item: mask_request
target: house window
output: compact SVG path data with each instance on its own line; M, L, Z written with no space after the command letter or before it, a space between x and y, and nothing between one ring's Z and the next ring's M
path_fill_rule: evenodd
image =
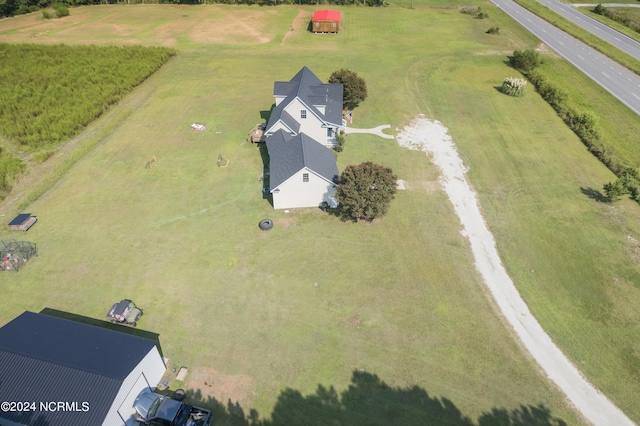
M307 173L303 173L303 182L309 182L309 174Z
M336 23L335 22L332 24L334 28L336 27Z
M327 128L327 137L331 138L333 135L333 129L331 128Z
M306 119L307 117L307 112L306 110L302 110L301 109L300 114L301 119Z

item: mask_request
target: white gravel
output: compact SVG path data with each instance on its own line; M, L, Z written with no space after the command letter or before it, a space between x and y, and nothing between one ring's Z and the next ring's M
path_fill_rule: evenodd
M507 273L501 262L494 239L483 218L476 195L466 177L466 169L449 134L447 128L437 121L432 121L421 115L400 131L396 138L400 146L410 149L424 151L441 171L440 183L451 201L463 227L461 233L469 239L476 266L489 290L499 307L503 316L508 320L527 351L531 354L549 378L562 390L570 401L583 416L595 425L620 426L634 424L624 413L588 382L576 368L553 342L530 312Z

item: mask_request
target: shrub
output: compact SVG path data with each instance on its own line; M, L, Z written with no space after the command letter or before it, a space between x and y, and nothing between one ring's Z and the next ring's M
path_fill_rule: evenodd
M480 19L484 19L489 17L489 14L487 12L483 11L481 7L471 6L466 6L459 9L461 13L470 15L475 18Z
M346 139L344 133L344 131L340 131L336 136L336 144L334 148L335 152L342 152L344 149L344 147Z
M501 92L510 96L519 97L524 95L524 88L527 83L526 79L518 78L508 77L504 79L501 88Z
M489 16L488 12L483 11L479 6L477 12L475 16L478 19L485 19L489 17Z
M524 50L517 50L513 52L513 56L509 58L511 65L515 68L525 73L529 72L536 68L543 63L542 59L537 51L533 49L528 49Z
M53 5L53 7L58 18L64 17L65 16L69 16L70 14L68 7L63 4L60 3Z
M478 8L479 7L473 6L465 6L460 8L460 12L464 14L468 14L469 15L474 16L477 14Z
M491 34L499 34L499 30L500 31L499 27L490 27L486 32L486 33Z
M623 184L621 178L616 180L608 183L603 186L603 191L605 195L604 200L607 202L611 202L619 200L623 195L627 193L627 191Z
M45 9L45 10L42 11L44 19L55 19L57 18L57 14L53 11Z

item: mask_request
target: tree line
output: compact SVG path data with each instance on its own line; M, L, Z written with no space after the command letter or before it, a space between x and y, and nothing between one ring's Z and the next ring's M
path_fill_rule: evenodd
M107 4L123 3L128 4L198 4L206 3L211 4L217 3L222 4L234 4L274 6L281 4L289 4L312 5L322 4L345 5L384 6L385 0L0 0L0 18L13 16L32 12L60 4L71 6Z

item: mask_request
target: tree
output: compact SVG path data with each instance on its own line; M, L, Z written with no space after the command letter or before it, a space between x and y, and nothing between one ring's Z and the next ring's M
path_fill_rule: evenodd
M351 110L359 105L359 103L365 100L368 94L365 80L357 75L357 73L348 69L341 69L332 73L328 81L331 84L343 84L343 108Z
M391 201L395 196L397 189L397 178L390 168L370 162L365 162L358 165L348 165L340 176L336 194L339 205L339 213L343 219L356 221L361 220L371 221L386 214Z

